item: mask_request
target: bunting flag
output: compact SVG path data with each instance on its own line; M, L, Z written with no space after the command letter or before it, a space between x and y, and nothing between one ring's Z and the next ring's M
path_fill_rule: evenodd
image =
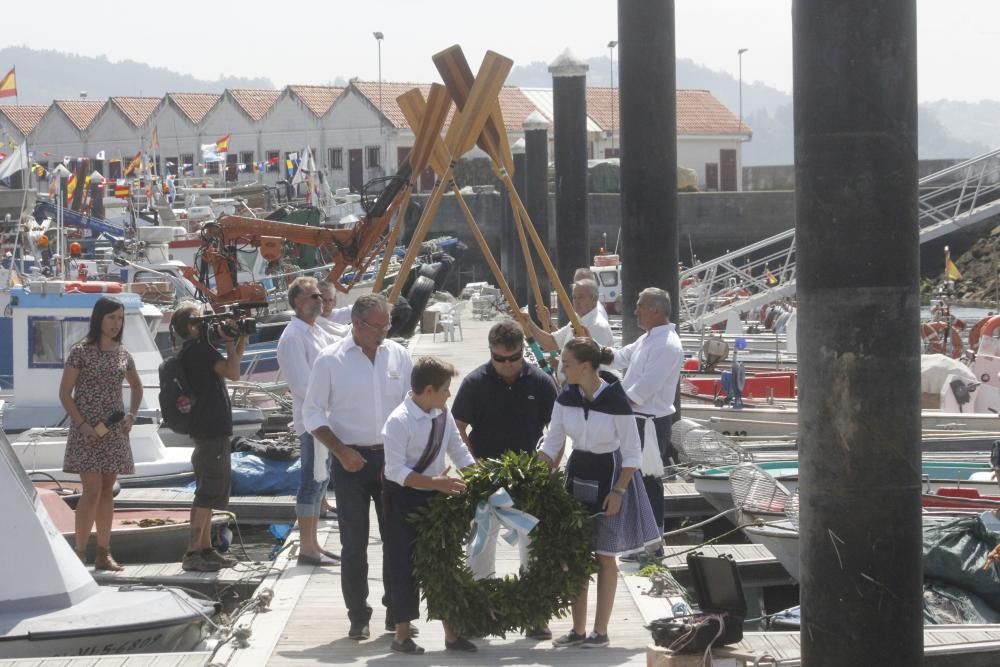
M77 177L75 173L72 173L69 178L67 184L66 196L68 200L72 198L73 194L75 191L77 184Z
M950 250L948 246L945 246L944 250L945 254L945 275L947 280L954 281L962 279L962 275L961 273L950 257Z
M15 69L13 67L0 81L0 98L11 97L17 96Z
M216 150L219 154L224 154L228 152L229 145L231 134L228 134L223 137L219 139L215 142Z
M142 155L141 151L135 155L126 168L123 175L127 176L136 171L141 170L142 166L142 160L141 162Z
M128 199L130 193L130 189L127 181L118 180L115 185L113 193L115 197Z
M159 147L158 128L154 127L152 133L150 140L150 144L149 148L150 152L158 151Z
M41 179L46 177L48 173L44 167L37 163L33 165L34 172L37 178Z

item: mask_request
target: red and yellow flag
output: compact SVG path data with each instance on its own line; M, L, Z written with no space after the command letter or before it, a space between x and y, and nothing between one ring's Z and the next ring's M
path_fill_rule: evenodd
M945 272L946 280L954 281L962 279L962 274L951 259L950 254L950 250L946 245L945 250Z
M72 173L69 178L67 183L67 187L66 194L67 198L72 198L76 188L77 184L77 177L75 173Z
M765 268L765 276L766 282L768 286L776 286L779 282L778 278L768 270L770 269Z
M124 176L128 176L134 171L142 170L141 169L142 166L141 159L142 154L140 150L134 157L127 166L124 172Z
M231 134L228 134L221 138L216 141L216 149L218 153L227 153Z
M0 81L0 98L13 97L17 95L16 84L15 68L12 68Z

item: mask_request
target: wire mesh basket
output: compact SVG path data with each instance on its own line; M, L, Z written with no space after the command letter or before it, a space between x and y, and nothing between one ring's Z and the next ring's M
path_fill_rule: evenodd
M783 515L790 495L786 488L764 470L755 464L745 463L735 467L730 475L731 492L734 506L744 512L755 514Z
M705 465L714 467L724 465L733 465L738 464L748 459L744 452L728 437L716 431L707 429L698 428L688 431L680 441L674 440L681 462L692 465Z

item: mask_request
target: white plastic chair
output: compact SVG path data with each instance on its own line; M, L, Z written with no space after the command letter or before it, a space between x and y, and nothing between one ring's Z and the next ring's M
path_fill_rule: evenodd
M455 342L455 331L457 330L459 334L459 340L464 340L464 333L462 329L461 317L466 303L465 301L458 301L452 305L450 309L442 313L440 321L445 337L445 341Z

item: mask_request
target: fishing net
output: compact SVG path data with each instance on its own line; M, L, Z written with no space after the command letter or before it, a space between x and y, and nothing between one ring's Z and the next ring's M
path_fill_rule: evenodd
M786 488L765 471L755 464L745 463L734 468L730 476L732 495L734 506L742 511L754 514L784 514L789 494Z

